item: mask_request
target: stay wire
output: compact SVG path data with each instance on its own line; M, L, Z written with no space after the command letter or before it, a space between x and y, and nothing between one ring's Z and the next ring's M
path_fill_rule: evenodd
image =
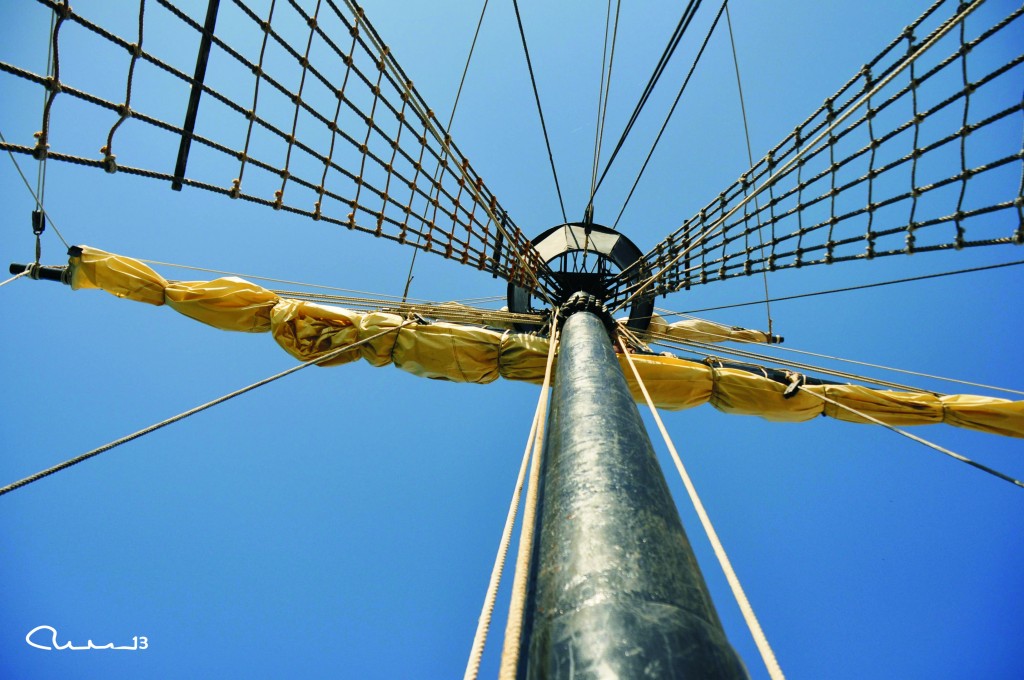
M45 199L47 156L43 155L38 162L36 184L36 190L40 223L38 229L34 223L33 228L35 239L35 265L39 266L42 254L41 247L41 236L45 228L46 217L45 212ZM56 9L52 9L50 15L50 24L48 34L52 38L47 43L46 74L48 78L53 77L53 42L52 37L54 33L57 13ZM45 111L49 93L44 89L42 96L43 111Z
M772 680L784 680L784 675L771 648L727 554L674 444L623 340L618 338L619 344L641 392L657 425L699 518L752 636L760 653L763 662Z
M599 86L598 103L595 131L595 139L590 190L592 195L596 188L597 176L600 160L600 152L603 145L603 136L611 85L615 46L621 6L621 0L617 0L614 26L612 33L611 48L609 57L609 30L611 23L611 0L608 0L606 16L606 22L602 54L601 77ZM592 214L594 205L588 204L585 214Z
M799 386L801 390L837 407L849 412L857 416L917 442L954 459L967 464L1019 487L1024 489L1024 482L977 462L934 443L912 434L895 426L886 423L868 414L848 406L830 398L825 393L828 386L820 386L820 390Z
M905 278L887 281L793 295L771 298L770 302L778 302L837 293L868 289L896 284L912 282L995 269L1012 266L1024 265L1024 260L1016 261L939 273ZM764 300L756 300L747 302L688 310L687 314L715 311L762 304Z
M727 2L723 3L705 37L703 42L663 123L631 188L613 224L613 228L617 228L618 224L636 189L666 129L697 66L726 6Z
M13 153L8 149L7 151L15 168L33 199L37 207L41 212L60 240L66 248L70 248L70 246L61 233L52 219L44 208L40 197L33 188L17 161ZM6 145L7 141L0 130L0 142Z
M723 5L725 12L730 43L734 64L741 113L745 137L748 160L750 167L754 166L751 141L740 72L730 13L726 1ZM770 307L769 294L769 286L767 276L767 269L762 269L762 273L768 329L768 333L772 334L773 324ZM764 260L764 242L762 233L763 227L759 219L758 230L758 238L760 242L760 253ZM755 196L755 214L760 214L760 207L759 202ZM769 187L769 200L774 203L773 188Z
M653 90L667 66L701 3L703 0L690 0L683 13L644 90L611 155L608 160L602 173L588 200L588 205L592 204L595 196L643 109L650 97Z
M305 362L281 372L166 419L56 465L0 488L0 496L27 485L96 456L112 449L215 406L303 369L329 361L351 350L389 333L398 332L404 327L418 321L414 319L407 319L397 326L380 332L366 338L331 351L321 357Z
M450 134L463 89L487 8L489 0L484 0L483 6L477 24L463 71L461 77L446 130ZM401 301L406 302L412 280L414 267L419 249L414 248ZM433 177L433 185L440 191L438 180L441 170L441 164L439 163Z
M539 115L546 147L563 218L563 222L568 222L551 147L540 100L524 29L517 0L513 0L513 5L515 12L519 31L527 63L531 83Z

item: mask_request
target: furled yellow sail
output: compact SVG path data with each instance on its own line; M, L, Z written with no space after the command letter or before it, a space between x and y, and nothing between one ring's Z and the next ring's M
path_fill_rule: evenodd
M668 356L636 355L633 359L657 407L673 410L685 409L707 403L724 412L759 416L773 421L800 422L822 415L852 422L868 422L864 418L824 400L819 395L892 425L946 424L1007 436L1024 437L1024 402L969 395L938 396L931 393L881 390L854 385L809 385L789 398L782 396L787 386L754 373L732 368L720 368ZM315 360L336 349L401 325L403 317L385 312L364 313L282 297L253 283L234 277L192 282L169 282L143 263L86 246L70 258L73 289L102 289L118 297L174 308L177 312L220 329L250 332L269 332L280 346L299 360ZM500 378L541 383L549 344L547 338L456 323L438 322L403 327L329 361L331 366L363 359L375 366L393 365L422 377L472 383L488 383ZM680 330L720 335L726 326ZM642 398L630 370L623 371L636 399Z

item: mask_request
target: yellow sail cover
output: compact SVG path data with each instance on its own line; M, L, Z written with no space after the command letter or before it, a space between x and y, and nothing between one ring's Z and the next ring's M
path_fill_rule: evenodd
M709 403L722 412L759 416L773 421L800 422L822 415L851 422L870 422L862 417L815 396L820 395L893 426L940 423L1007 436L1024 437L1024 402L970 395L937 396L932 393L880 390L854 385L808 386L788 399L783 396L786 386L763 376L738 369L714 367L669 356L635 355L633 359L657 407L675 411ZM223 330L269 333L282 348L300 361L314 360L334 350L398 326L404 321L399 315L381 312L363 313L286 298L240 278L230 277L209 281L169 282L140 261L84 246L70 260L73 289L102 289L116 296L154 305L168 305L186 316ZM323 365L338 365L363 359L375 366L393 365L421 377L471 383L490 383L499 377L541 384L548 350L548 339L532 335L445 322L406 326L332 359ZM622 356L626 380L636 400L643 398ZM718 336L725 327L686 328Z

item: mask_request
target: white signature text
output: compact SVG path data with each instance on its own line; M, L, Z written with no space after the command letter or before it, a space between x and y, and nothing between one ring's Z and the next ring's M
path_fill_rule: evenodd
M75 651L86 650L102 650L106 649L135 651L149 649L148 637L142 636L133 636L133 645L116 646L112 643L97 646L90 638L86 645L76 646L69 641L62 644L58 644L58 635L56 629L48 625L42 625L34 628L27 633L25 640L29 645L42 650L71 650ZM49 631L50 636L37 635L40 631ZM40 640L45 644L40 644Z

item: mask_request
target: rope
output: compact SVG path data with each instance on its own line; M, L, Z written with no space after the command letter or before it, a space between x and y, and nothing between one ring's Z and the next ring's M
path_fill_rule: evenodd
M515 680L518 671L523 622L525 614L529 570L532 557L540 481L540 471L543 459L544 424L546 420L548 389L551 383L552 368L558 342L558 331L553 328L550 340L544 380L538 406L538 425L533 442L533 452L528 489L524 507L523 524L520 536L508 616L498 677L501 680ZM553 318L557 318L557 310L553 310Z
M911 392L938 394L933 392L916 388L898 383L863 376L852 373L786 360L780 358L734 348L728 349L710 345L698 341L668 340L659 338L659 344L673 344L685 347L696 348L705 352L692 352L707 358L716 358L706 352L718 352L755 360L767 363L774 363L796 369L802 372L815 372L855 381L859 381L883 387Z
M20 278L29 274L32 269L26 268L25 270L18 274L0 283L0 288Z
M517 478L494 564L492 570L464 676L464 680L476 680L488 634L494 608L520 503L521 492L524 484L528 463L536 447L537 441L536 434L539 428L543 429L543 411L547 398L546 385L541 391ZM553 353L549 347L549 356Z
M818 353L786 346L772 345L774 350L800 354L845 363L879 369L908 375L1014 394L1024 395L1024 391L990 385L941 376L883 365ZM687 342L663 333L649 333L656 338L655 343L667 346L683 345ZM717 337L727 341L760 346L758 342L705 331L701 331L702 334ZM687 314L676 312L662 312L669 315L678 315L700 320ZM776 361L775 357L766 354L757 356L767 361ZM870 379L860 376L854 377L867 383ZM912 391L923 391L914 387ZM889 386L895 386L892 382Z
M1009 482L1019 487L1024 488L1023 482L963 456L892 425L886 423L874 417L827 397L824 393L828 388L821 386L821 392L809 390L803 386L799 386L800 389L824 401L849 412L855 415L910 439L961 462L965 463L999 478Z
M345 352L360 346L389 333L395 332L417 321L410 319L393 328L381 332L361 340L331 351L319 358L305 362L252 384L137 431L133 433L5 486L0 489L0 496L27 485L100 454L217 405L303 369L332 360Z
M513 0L513 5L515 12L519 31L527 63L531 83L539 115L550 164L564 222L568 222L559 183L552 151L542 110L535 78L517 0Z
M632 358L621 337L618 342L664 440L699 518L740 609L772 680L784 680L784 675L767 640L719 538L674 445L644 384Z

